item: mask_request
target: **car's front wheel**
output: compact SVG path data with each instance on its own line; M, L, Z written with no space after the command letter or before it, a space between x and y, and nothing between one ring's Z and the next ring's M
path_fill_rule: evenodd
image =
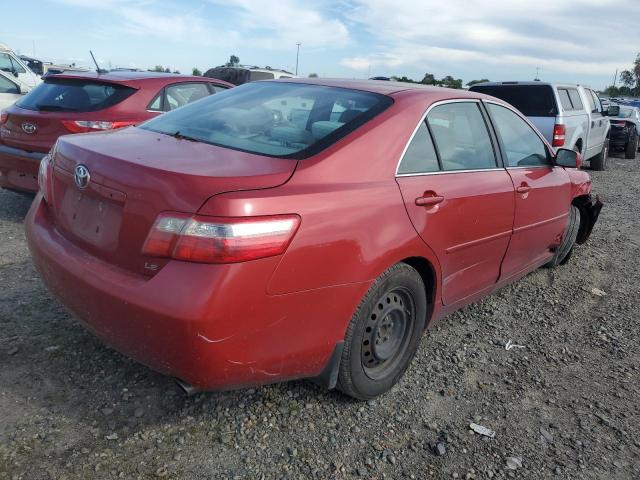
M562 241L559 247L555 250L554 255L551 260L544 266L551 268L566 263L570 258L573 251L580 228L581 216L580 211L576 206L572 205L569 214L568 223L564 233Z
M376 280L360 303L348 326L339 371L337 387L346 394L358 399L370 399L388 391L400 379L412 360L418 347L425 325L427 310L427 301L424 284L419 273L409 265L400 263L387 270Z

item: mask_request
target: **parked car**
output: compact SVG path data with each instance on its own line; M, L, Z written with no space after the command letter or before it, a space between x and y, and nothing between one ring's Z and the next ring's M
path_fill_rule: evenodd
M4 72L0 70L0 109L10 106L23 95L21 87L17 81L12 75L8 75Z
M611 148L622 149L625 153L625 158L630 159L634 159L639 148L640 128L640 108L636 107L621 106L619 113L616 117L610 119L611 127Z
M239 85L250 82L260 80L270 80L282 78L299 78L291 72L283 70L267 68L263 68L252 66L236 65L238 66L220 66L209 69L204 74L205 77L219 79L230 83L234 85Z
M51 148L59 136L72 133L81 133L119 128L139 123L162 113L231 87L227 82L199 77L149 72L117 72L101 74L93 72L75 72L65 74L48 76L43 83L13 105L0 113L0 187L29 192L37 191L37 174L40 160Z
M580 154L567 148L555 151L515 107L477 93L380 81L292 79L249 83L128 129L113 132L62 137L40 166L40 190L26 219L27 241L36 266L49 289L80 321L114 348L163 373L179 378L186 390L225 389L308 377L360 399L372 398L392 388L409 365L426 326L543 265L556 266L568 260L575 245L586 242L603 204L592 197L589 173L578 170Z
M41 81L39 77L35 73L31 71L27 64L20 59L10 48L5 45L0 43L0 71L13 75L16 80L19 84L23 92L27 92L36 87Z
M471 86L470 90L499 98L508 102L524 113L553 146L559 148L570 148L581 153L593 170L605 170L607 166L610 126L607 116L617 114L617 106L611 106L609 110L604 110L597 95L592 89L578 85L549 83L535 81L531 82L488 82Z

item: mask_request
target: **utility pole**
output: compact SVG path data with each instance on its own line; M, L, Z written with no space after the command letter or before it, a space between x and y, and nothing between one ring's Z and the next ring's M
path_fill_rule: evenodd
M613 83L613 87L615 87L617 82L618 70L617 68L614 75Z
M539 74L539 70L540 72L541 67L537 66L536 69L536 74L535 81L540 81Z
M296 64L295 71L295 75L298 75L299 54L301 44L302 43L298 42L295 44L297 45Z

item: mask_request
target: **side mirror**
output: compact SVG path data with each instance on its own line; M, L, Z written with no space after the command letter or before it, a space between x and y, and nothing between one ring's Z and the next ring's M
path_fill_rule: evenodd
M607 116L616 117L619 115L620 111L620 106L618 105L609 105L609 106L606 112Z
M556 153L555 161L555 165L563 167L572 168L580 168L582 161L581 154L573 150L562 148L564 149L559 149Z
M15 78L18 78L19 76L19 75L18 71L14 69L13 71L12 69L12 73Z

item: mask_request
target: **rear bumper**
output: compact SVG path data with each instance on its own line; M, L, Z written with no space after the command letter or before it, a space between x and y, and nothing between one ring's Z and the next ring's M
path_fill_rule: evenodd
M330 362L336 345L343 339L347 324L358 302L371 282L331 287L285 295L266 295L266 285L279 258L272 258L232 265L206 265L175 261L169 263L152 278L138 276L105 263L81 250L58 232L49 214L47 205L38 194L26 219L27 241L36 266L49 289L87 328L115 349L161 373L179 378L199 389L227 389L294 379L320 376Z
M35 193L38 189L37 176L41 159L46 155L46 153L30 152L0 144L0 187L10 189Z

